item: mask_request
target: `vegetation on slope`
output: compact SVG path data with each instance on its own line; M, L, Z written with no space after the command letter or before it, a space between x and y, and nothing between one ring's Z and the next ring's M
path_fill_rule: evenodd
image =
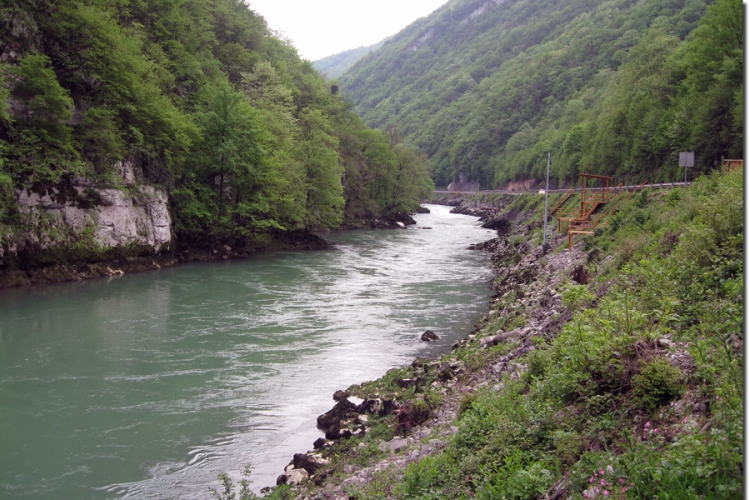
M743 29L741 0L720 0L709 6L702 0L664 0L626 1L453 0L427 18L417 21L362 60L340 78L342 91L353 99L357 109L369 125L398 129L429 156L437 185L446 185L463 175L488 187L526 178L544 179L547 150L552 152L553 182L574 183L579 172L610 174L642 180L663 181L680 179L677 154L688 149L696 152L696 172L707 172L723 157L742 157L743 140Z
M67 191L73 177L83 177L100 186L122 185L118 172L125 161L133 164L145 181L169 190L177 239L186 244L248 246L262 244L275 231L338 227L344 220L378 217L414 210L432 187L425 157L385 133L368 129L309 62L302 61L292 47L271 35L264 21L238 0L212 0L20 1L1 4L0 67L0 236L22 230L14 190L27 189L56 196Z
M466 402L457 434L445 452L410 466L395 493L396 498L536 498L561 492L572 498L741 498L743 489L743 283L743 184L741 170L727 175L717 174L700 179L692 188L664 193L643 193L609 220L608 226L585 242L594 280L589 286L572 283L562 290L563 303L574 315L556 338L538 338L537 348L522 359L527 368L519 380L507 375L500 381L501 390L488 388Z
M327 79L335 79L339 77L344 73L363 57L369 53L378 49L382 46L385 40L383 40L373 45L361 47L349 50L326 57L313 62L313 66Z
M329 498L333 494L365 499L507 498L511 499L564 498L742 498L744 470L744 353L743 319L744 258L743 171L701 177L691 188L643 192L621 205L622 209L568 255L566 236L555 239L559 246L532 260L528 249L540 245L544 198L530 193L519 196L499 217L516 214L512 229L486 247L494 249L493 260L500 273L494 284L498 292L475 332L455 350L436 362L415 361L411 366L392 370L382 379L350 388L351 393L364 399L396 400L397 415L370 415L365 437L344 439L319 451L329 462L303 487L277 487L270 498ZM446 418L442 402L461 398L456 418L424 432L417 426ZM398 458L381 441L413 432L422 437L398 444L405 449ZM571 269L560 264L581 262L592 279L585 285L569 279ZM354 481L356 471L367 468L368 482ZM526 332L488 343L499 332ZM557 276L545 276L548 261L554 261ZM226 497L233 492L225 477ZM440 428L455 429L448 438ZM255 498L247 489L243 498ZM547 317L552 307L558 314Z

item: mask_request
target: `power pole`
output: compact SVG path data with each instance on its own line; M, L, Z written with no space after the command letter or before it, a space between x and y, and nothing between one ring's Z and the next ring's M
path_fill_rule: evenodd
M545 198L545 211L544 216L543 239L543 245L546 245L547 235L548 206L549 188L549 179L551 159L551 152L548 152L547 177L546 181Z

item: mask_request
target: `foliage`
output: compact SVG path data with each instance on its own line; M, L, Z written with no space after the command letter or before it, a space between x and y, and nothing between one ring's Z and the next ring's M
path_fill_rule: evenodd
M371 218L414 209L431 190L426 158L397 141L381 141L387 164L365 156L372 134L344 100L289 43L273 36L264 21L239 0L60 1L56 2L22 0L1 8L6 25L0 36L4 49L0 72L0 222L10 223L18 210L8 190L26 188L43 194L71 178L84 176L100 186L118 185L122 164L131 163L141 182L148 182L169 190L177 241L183 245L257 247L278 231L335 228L346 218Z
M406 138L428 155L436 184L444 186L462 176L488 187L522 179L544 179L548 150L552 152L552 178L559 184L575 184L579 172L617 175L625 182L681 180L685 172L678 167L678 151L696 151L696 173L714 169L721 157L743 157L743 44L742 3L738 0L723 0L713 3L700 0L590 2L585 0L540 2L532 0L488 3L484 0L453 0L423 20L419 20L362 59L339 78L342 92L351 97L367 123L377 127L399 126Z
M251 482L250 478L252 470L250 466L246 466L242 474L242 478L238 483L239 488L236 488L234 483L228 474L223 472L218 474L218 478L222 485L221 490L218 491L214 488L208 488L212 495L217 500L258 500L262 498L270 500L286 500L292 497L289 487L284 485L276 487L269 495L265 495L261 497L253 493L250 487Z
M641 368L640 373L634 376L632 380L634 395L641 407L648 411L653 411L658 405L668 403L682 393L682 374L680 370L670 364L668 360L658 357Z

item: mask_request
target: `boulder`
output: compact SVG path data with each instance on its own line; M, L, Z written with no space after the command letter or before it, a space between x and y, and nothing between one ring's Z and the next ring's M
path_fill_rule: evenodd
M317 417L317 426L322 430L326 431L327 434L329 430L340 428L342 422L356 417L358 416L357 407L347 399L340 401L329 411Z
M337 402L340 402L346 400L350 395L351 394L347 391L343 390L337 390L333 395L333 400Z
M483 228L495 230L497 231L498 235L502 235L510 233L511 228L511 222L502 217L497 219L493 219L488 221L481 226Z
M415 384L415 380L411 378L401 378L399 379L395 379L394 382L397 385L401 388L407 388Z
M408 439L395 437L390 441L385 441L381 442L378 446L379 450L383 452L397 452L408 445L409 443Z
M572 275L572 279L578 284L585 285L589 283L591 279L590 275L587 269L583 265L579 265L574 268Z
M313 475L319 469L329 463L329 461L318 454L308 453L303 454L301 453L296 453L293 458L293 465L294 469L304 469L309 475Z
M306 470L302 469L297 469L290 466L285 469L284 474L278 476L276 484L281 485L285 484L288 485L298 485L303 483L309 479L309 475Z
M513 330L509 332L505 332L499 333L493 336L484 338L480 340L481 347L488 347L496 345L505 340L511 338L525 335L528 331L528 328L522 327Z
M439 338L433 331L429 330L427 330L422 334L421 339L423 341L429 342L430 341L438 340Z
M320 438L316 439L313 444L313 448L317 450L323 448L329 441L324 438Z
M357 408L357 413L366 413L373 414L380 413L383 408L383 401L379 398L364 400Z

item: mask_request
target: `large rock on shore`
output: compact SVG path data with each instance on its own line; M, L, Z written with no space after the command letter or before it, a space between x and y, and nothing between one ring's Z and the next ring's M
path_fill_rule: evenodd
M294 455L292 464L295 469L304 469L309 475L313 475L319 469L329 463L329 460L323 458L321 455L312 453L299 453Z
M356 418L359 414L357 411L357 406L347 399L339 401L331 410L317 417L317 425L321 430L325 431L327 436L334 431L338 431L341 427L343 422Z
M303 483L309 479L309 475L307 471L303 469L297 469L290 465L285 469L285 472L278 477L276 483L278 485L299 485Z
M483 228L495 230L497 231L498 235L504 235L509 233L511 229L511 222L504 218L495 218L497 219L492 219L484 223L481 227Z

